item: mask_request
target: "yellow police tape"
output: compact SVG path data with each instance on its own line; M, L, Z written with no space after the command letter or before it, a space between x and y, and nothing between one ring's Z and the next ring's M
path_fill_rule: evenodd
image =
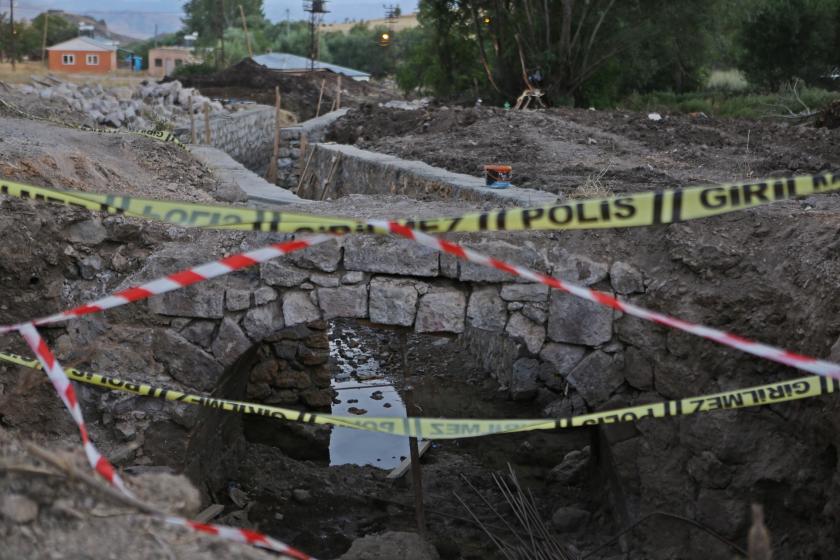
M557 419L458 419L382 417L358 418L306 412L260 404L243 402L191 394L67 368L65 372L73 380L106 388L177 402L182 402L226 411L263 416L284 420L336 426L394 435L433 439L453 439L538 430L551 430L635 421L647 418L659 418L688 415L717 410L728 410L768 405L840 392L840 382L821 376L813 376L713 394L635 406ZM7 353L0 353L0 360L35 369L42 369L38 361Z
M186 149L185 145L173 134L167 131L149 130L130 130L103 128L93 127L85 125L79 125L55 119L40 117L24 111L0 98L0 105L21 116L28 119L52 123L63 127L99 133L118 134L130 134L143 136L174 144L183 149Z
M671 223L715 216L795 197L840 191L840 174L823 173L815 175L708 186L702 186L626 195L602 199L590 199L534 208L518 208L465 214L459 217L395 220L400 224L426 232L460 232L595 229L646 226ZM363 221L345 218L259 210L226 206L146 199L127 196L65 191L0 180L0 193L23 198L31 198L81 206L91 209L153 219L187 227L209 227L221 229L270 231L293 233L362 233L376 231Z

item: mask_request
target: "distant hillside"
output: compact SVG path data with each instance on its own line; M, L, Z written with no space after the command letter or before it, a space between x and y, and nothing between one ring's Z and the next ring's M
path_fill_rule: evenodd
M50 10L50 14L58 15L70 22L76 27L81 23L89 24L94 26L96 36L106 38L110 40L118 42L122 46L139 41L138 37L119 33L109 27L103 19L98 20L90 16L75 14L59 10Z
M388 21L383 18L373 19L365 20L341 23L327 23L322 26L322 30L327 32L336 31L348 32L354 26L361 23L366 23L370 29L379 26L389 27ZM415 13L410 14L402 15L396 19L393 25L393 30L398 31L409 28L417 27L419 24Z

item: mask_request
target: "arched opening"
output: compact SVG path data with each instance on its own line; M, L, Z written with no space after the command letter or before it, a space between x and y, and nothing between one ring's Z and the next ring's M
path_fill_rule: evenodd
M338 557L360 536L383 531L416 530L411 475L393 479L387 476L408 456L407 438L353 430L208 411L219 424L204 419L203 430L217 439L204 445L200 468L193 469L210 502L223 507L215 521L260 529L321 558ZM538 415L533 403L516 402L463 346L463 337L416 333L353 319L335 319L282 329L248 351L225 376L214 394L220 397L249 400L302 410L318 409L344 415L405 416L406 387L412 386L419 415L446 418L530 418ZM423 491L429 538L445 558L494 557L495 546L471 519L461 500L478 512L486 499L500 500L492 474L514 469L522 485L533 493L542 518L550 526L552 515L560 504L601 512L606 501L588 461L591 431L585 429L561 432L535 432L432 442L422 458ZM574 472L562 479L548 473L570 453L578 457ZM587 517L566 530L583 531L589 523L611 524L605 514L596 521Z

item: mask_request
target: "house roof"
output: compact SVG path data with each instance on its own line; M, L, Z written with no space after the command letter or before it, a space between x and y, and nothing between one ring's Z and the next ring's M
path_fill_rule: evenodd
M254 61L272 70L287 71L301 71L310 69L310 60L304 57L286 53L269 53L253 57ZM353 78L370 77L369 73L319 61L315 61L314 68L316 69L327 70Z
M46 50L89 51L95 51L108 52L116 50L115 46L109 45L88 37L80 36L52 46Z

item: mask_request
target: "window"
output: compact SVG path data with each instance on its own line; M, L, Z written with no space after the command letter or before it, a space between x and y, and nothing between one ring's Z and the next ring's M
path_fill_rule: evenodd
M71 54L63 54L62 59L62 63L65 65L74 65L75 63L75 55Z
M154 66L157 67L162 67L163 65L163 61L161 58L158 58L154 59Z
M174 63L176 68L182 66L183 62L183 60L179 59L175 59Z
M87 56L86 54L86 65L99 65L99 56L97 55L88 54Z

